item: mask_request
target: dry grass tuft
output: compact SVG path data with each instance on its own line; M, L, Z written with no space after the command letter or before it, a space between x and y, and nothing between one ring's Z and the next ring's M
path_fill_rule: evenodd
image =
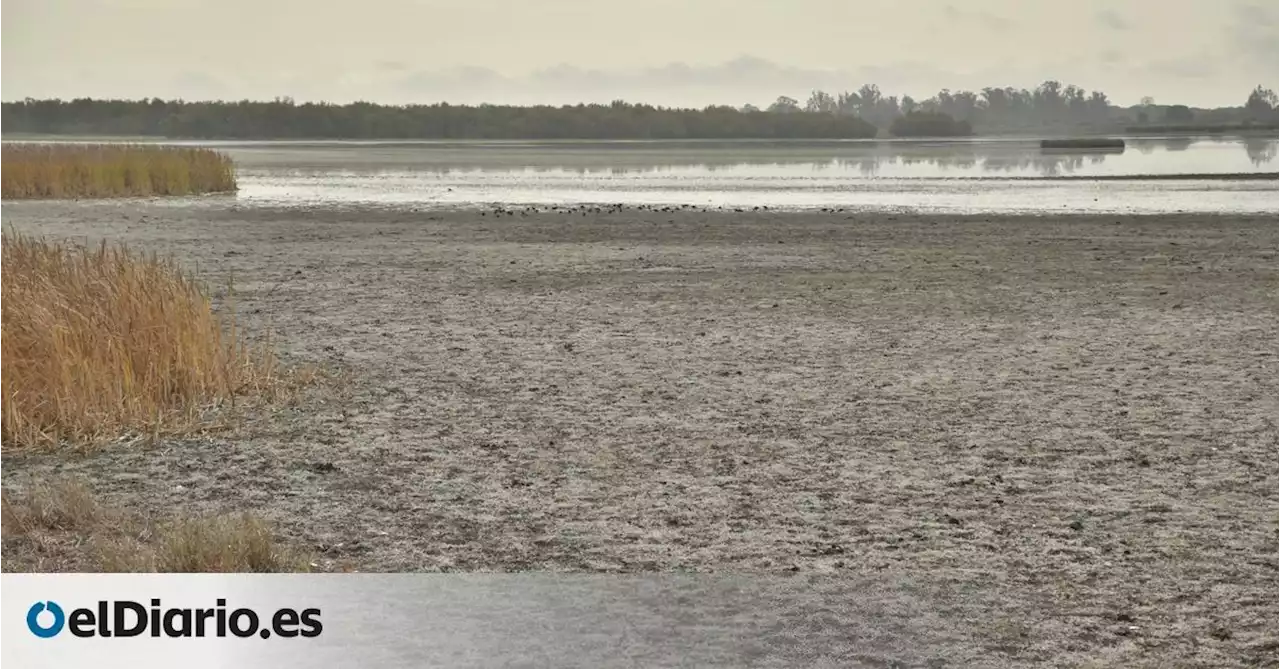
M264 521L248 514L201 517L180 517L161 523L151 523L102 505L83 482L69 480L37 486L18 495L4 494L0 502L6 571L54 572L77 571L100 572L248 573L293 572L310 571L310 563L303 555L279 544Z
M280 561L270 530L264 522L248 514L236 516L226 516L207 521L180 520L168 526L163 535L161 558L156 570L169 572L234 571L273 572Z
M128 249L57 244L5 232L0 267L0 359L4 372L0 379L3 417L0 432L6 447L57 447L69 444L91 446L126 435L178 434L208 425L208 410L223 404L234 404L237 396L271 397L283 387L283 378L269 343L252 348L240 340L233 317L217 316L204 289L171 261L132 253Z
M150 145L100 144L7 144L2 147L3 170L0 176L0 196L11 199L88 198L175 195L188 195L236 191L233 163L226 155L209 149Z
M70 481L63 481L58 483L36 487L23 497L19 503L12 503L6 494L0 504L0 527L5 535L24 535L43 530L66 531L77 531L94 526L101 522L110 520L85 485Z

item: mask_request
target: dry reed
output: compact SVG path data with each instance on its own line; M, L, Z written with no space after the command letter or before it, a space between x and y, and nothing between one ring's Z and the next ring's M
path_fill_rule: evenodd
M207 425L208 409L234 402L237 395L271 396L283 380L268 342L254 348L241 341L233 315L216 314L205 289L170 260L133 253L125 247L92 247L50 242L5 231L0 266L0 392L2 396L2 435L5 447L57 447L71 444L90 446L121 436L175 434Z
M232 162L226 155L209 149L151 145L98 144L4 144L2 150L3 169L0 173L0 197L11 199L90 198L199 194L236 191L236 183Z

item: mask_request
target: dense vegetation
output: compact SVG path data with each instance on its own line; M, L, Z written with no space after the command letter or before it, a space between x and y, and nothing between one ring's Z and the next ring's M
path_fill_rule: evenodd
M944 132L957 132L961 126L951 126L945 123L946 118L969 124L976 131L987 133L1054 130L1116 130L1128 125L1165 124L1201 124L1224 125L1234 129L1251 126L1274 126L1277 119L1277 97L1274 91L1259 86L1251 92L1243 106L1214 109L1193 109L1185 105L1157 105L1152 98L1144 98L1139 105L1123 109L1112 104L1106 94L1050 80L1031 90L1025 89L988 87L979 92L943 90L928 99L918 101L909 96L884 96L876 85L865 85L855 92L845 92L834 96L822 91L814 91L803 106L791 98L780 98L768 108L772 111L803 111L855 115L891 132L896 120L918 114L929 114L915 123L905 122L899 127L917 137L908 127L924 124Z
M890 126L890 133L896 137L957 137L968 136L972 134L972 129L969 122L955 119L948 115L940 112L912 111L895 119Z
M883 95L875 84L835 95L815 90L804 104L784 95L767 108L713 106L702 110L667 108L621 102L566 106L459 106L447 104L394 106L362 102L345 105L318 103L296 104L288 97L269 102L195 102L152 100L29 100L3 103L0 123L6 133L111 135L208 138L495 139L598 139L865 138L897 128L913 137L934 129L952 136L966 126L975 132L1114 131L1130 126L1177 124L1236 128L1248 124L1270 126L1278 119L1276 93L1258 86L1240 107L1196 110L1185 105L1158 105L1149 98L1128 109L1114 106L1105 93L1048 80L1033 90L989 87L977 92L944 90L925 100Z
M185 195L235 191L236 185L232 163L226 155L208 149L154 146L64 144L12 144L3 146L3 171L0 175L0 193L4 198L23 199L87 197L91 198L166 195Z
M526 107L483 105L474 107L445 104L394 106L361 103L338 105L319 103L295 104L288 99L271 102L201 102L60 100L28 101L4 104L2 124L6 132L65 134L95 134L214 138L506 139L613 139L860 138L875 137L877 128L856 116L813 113L784 114L711 107L703 110L671 109L619 102L608 105L544 106Z
M1257 130L1275 130L1280 127L1275 121L1246 121L1242 123L1214 124L1197 124L1193 123L1177 124L1155 124L1126 126L1124 132L1134 134L1202 133L1207 134L1215 134Z

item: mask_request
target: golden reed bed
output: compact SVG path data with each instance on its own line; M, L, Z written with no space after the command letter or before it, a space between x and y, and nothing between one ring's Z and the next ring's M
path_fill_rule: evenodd
M0 197L8 199L38 199L132 197L171 195L191 195L236 191L236 181L232 161L226 155L209 149L150 145L101 144L5 144L2 151L2 168L0 172Z
M0 266L0 352L4 373L0 380L3 397L3 439L5 447L89 446L123 436L180 432L202 426L207 409L233 401L236 396L270 394L278 380L276 360L268 346L251 349L240 340L233 318L217 315L204 289L171 261L102 245L95 247L57 244L5 231L0 242L3 257Z

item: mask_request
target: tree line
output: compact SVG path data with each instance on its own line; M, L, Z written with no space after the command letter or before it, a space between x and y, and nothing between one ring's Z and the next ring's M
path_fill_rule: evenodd
M361 102L344 105L321 103L296 104L287 97L270 102L185 102L181 101L31 100L3 103L0 122L6 133L90 134L247 139L337 138L350 139L734 139L738 138L815 139L871 138L879 129L857 116L821 114L782 114L714 106L702 110L666 108L622 102L565 106L464 106L447 104L392 106Z
M1241 106L1197 111L1183 105L1158 105L1148 97L1132 108L1115 107L1105 93L1049 80L1034 89L988 87L979 92L943 90L925 100L884 95L874 83L834 95L814 90L804 104L785 95L766 108L715 106L699 109L668 108L622 102L556 106L450 105L382 105L364 102L342 105L310 102L299 105L287 97L268 102L195 102L159 100L24 100L0 105L0 124L6 133L189 137L205 139L686 139L840 139L871 138L883 133L898 137L949 136L1017 131L1115 129L1137 124L1276 124L1277 104L1275 91L1258 86Z
M1271 125L1277 121L1277 96L1273 90L1259 86L1250 93L1242 107L1192 111L1187 105L1157 105L1152 97L1144 97L1139 105L1127 109L1114 106L1102 91L1086 91L1078 86L1049 79L1034 89L986 87L979 92L942 90L930 98L918 101L909 96L884 96L876 85L867 84L857 90L832 95L820 90L813 91L803 106L791 97L780 97L767 110L783 113L803 112L858 116L899 136L914 134L955 135L969 134L970 129L993 132L1040 129L1101 128L1118 125L1216 123L1258 124ZM893 131L895 124L902 128L901 132Z

